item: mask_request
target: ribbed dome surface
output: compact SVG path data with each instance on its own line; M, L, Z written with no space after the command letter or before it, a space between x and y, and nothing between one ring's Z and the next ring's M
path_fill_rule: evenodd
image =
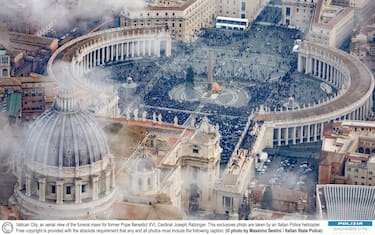
M63 167L74 167L88 165L103 159L107 155L109 154L109 150L105 136L102 130L97 124L93 115L86 111L81 110L78 105L74 102L74 98L71 91L60 91L55 103L53 107L42 114L31 126L28 132L24 158L28 160L40 163L46 166Z

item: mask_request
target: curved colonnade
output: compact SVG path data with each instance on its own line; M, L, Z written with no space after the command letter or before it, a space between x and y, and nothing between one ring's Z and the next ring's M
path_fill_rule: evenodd
M119 62L148 57L159 57L162 55L169 57L171 54L171 39L170 35L159 28L115 28L88 34L75 39L65 44L61 47L53 54L48 63L47 69L49 76L56 78L53 65L60 61L70 63L72 75L75 77L74 80L81 77L93 68L97 66L106 65Z
M298 71L307 74L311 74L320 79L338 88L340 91L338 96L326 102L313 107L296 110L280 112L259 112L254 115L255 120L263 122L265 130L263 147L279 146L283 145L316 142L322 139L324 124L337 120L365 120L372 111L373 103L372 97L374 86L374 78L371 72L362 62L350 55L342 51L319 44L305 41L300 47L298 51Z

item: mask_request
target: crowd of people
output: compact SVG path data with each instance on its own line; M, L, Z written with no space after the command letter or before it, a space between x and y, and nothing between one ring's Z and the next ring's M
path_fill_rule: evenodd
M173 123L174 117L178 118L180 125L185 123L192 111L197 111L198 107L200 114L206 113L212 122L219 125L222 138L223 153L222 158L224 163L228 159L242 133L249 115L263 105L272 110L279 110L290 97L294 97L300 105L317 102L317 100L328 95L319 89L320 81L312 79L305 79L305 76L296 72L297 62L296 54L292 52L294 41L291 36L298 31L279 27L257 25L247 31L230 31L219 29L209 29L203 32L201 37L193 43L186 44L179 42L173 42L172 56L168 58L163 57L144 61L135 61L121 65L112 66L112 78L124 82L127 77L132 77L133 81L137 83L137 88L129 101L125 99L119 100L123 108L133 102L137 102L131 107L139 109L138 113L147 112L147 118L152 119L153 113L161 113L164 121ZM194 71L194 81L199 82L207 81L208 65L208 53L212 53L213 61L212 60L214 80L224 87L240 87L248 92L251 98L246 105L239 107L228 107L211 103L191 102L173 99L169 93L173 88L186 82L186 70L191 66ZM245 139L245 144L250 146L255 137L247 135Z

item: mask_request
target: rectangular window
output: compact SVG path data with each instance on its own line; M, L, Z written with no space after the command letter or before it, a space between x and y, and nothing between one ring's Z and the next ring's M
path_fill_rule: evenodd
M56 192L56 186L55 185L51 185L51 194L55 194Z
M66 194L70 195L71 193L71 186L66 186Z
M1 61L0 59L1 64L7 65L8 63L9 65L9 56L1 56Z
M223 196L222 199L222 204L223 208L228 209L232 209L233 207L233 197L231 197Z
M244 11L246 10L246 2L241 2L241 10Z
M2 71L2 77L8 77L8 69L4 68Z
M86 185L82 185L82 187L81 192L84 193L86 192Z
M290 7L287 7L286 10L286 16L290 16Z

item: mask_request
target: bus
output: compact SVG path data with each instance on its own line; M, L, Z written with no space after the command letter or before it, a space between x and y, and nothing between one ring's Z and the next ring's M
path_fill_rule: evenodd
M230 29L245 30L248 28L249 24L248 20L247 19L235 18L219 16L216 19L216 28Z

